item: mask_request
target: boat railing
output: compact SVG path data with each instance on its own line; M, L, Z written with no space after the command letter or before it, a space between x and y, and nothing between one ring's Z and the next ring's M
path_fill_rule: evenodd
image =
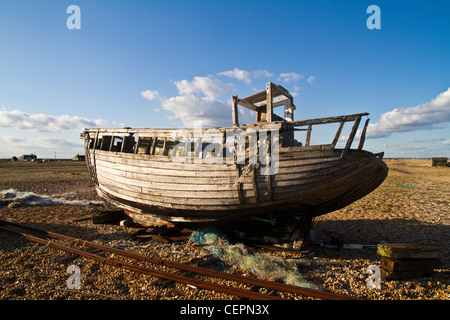
M250 148L260 148L265 144L279 144L280 150L289 151L302 151L334 149L340 138L346 122L353 122L353 126L346 140L346 144L341 153L341 157L345 157L355 138L362 117L367 116L368 112L350 115L285 122L285 121L255 123L236 127L205 129L137 129L128 128L118 129L87 129L81 134L81 138L87 139L86 148L92 150L101 150L105 151L149 155L174 156L175 151L180 157L198 157L200 153L202 158L215 157L235 158L243 157L243 151L245 150L244 158L249 159ZM340 124L330 144L311 145L311 138L314 126L338 123ZM357 149L362 150L369 119L367 119L361 133ZM294 137L295 131L306 131L306 137L304 142L297 141Z
M311 147L311 137L314 126L337 123L339 123L339 126L330 144L322 144L313 146L317 148L330 148L334 149L339 141L345 124L347 122L353 122L352 129L347 137L345 146L342 151L341 157L345 157L349 150L350 150L356 136L357 136L358 130L362 117L370 115L367 113L361 113L359 114L347 115L332 117L304 120L285 122L285 131L290 134L285 134L284 138L288 140L283 143L287 147L295 146L296 140L293 141L294 132L299 131L306 131L305 143L300 145L304 147ZM359 143L356 149L358 150L362 150L365 141L366 133L370 119L367 118L359 138Z
M345 123L353 121L353 126L346 140L346 144L341 153L341 157L345 157L354 141L362 117L369 115L367 113L294 121L294 109L293 98L286 89L279 85L268 82L265 90L248 97L241 99L235 94L232 98L232 108L233 126L226 128L203 129L201 125L192 129L134 129L130 128L116 129L86 129L81 137L89 140L86 149L149 155L161 155L170 157L205 158L226 158L226 163L241 163L242 159L250 161L255 156L270 154L274 148L287 151L291 148L300 151L335 149L340 138ZM312 127L332 123L340 123L333 140L330 144L311 145ZM238 110L239 105L256 112L255 123L239 125ZM369 120L367 119L361 134L357 149L362 150ZM299 142L296 138L296 131L306 131L306 137L304 142ZM274 113L274 108L284 107L284 118Z

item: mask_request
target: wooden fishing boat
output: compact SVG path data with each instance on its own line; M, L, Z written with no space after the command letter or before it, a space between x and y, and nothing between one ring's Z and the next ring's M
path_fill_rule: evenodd
M123 210L136 222L146 225L171 225L179 223L211 223L219 221L239 221L239 226L248 225L253 228L256 222L265 221L271 231L279 228L284 235L288 231L290 240L298 226L310 223L313 218L342 208L363 197L378 187L386 179L388 168L382 160L383 154L375 154L362 150L369 119L364 123L357 148L351 148L362 118L367 117L367 113L306 120L294 121L293 116L295 108L293 98L284 87L268 82L265 90L246 98L232 97L233 126L228 128L204 129L135 129L131 128L113 129L85 129L81 136L85 141L86 162L99 196L107 202ZM312 145L311 138L313 128L331 124L337 125L337 131L328 144ZM238 105L255 111L255 123L239 126ZM345 124L354 122L344 147L337 148ZM273 109L284 105L284 118L275 114ZM299 142L299 134L305 135L304 141Z

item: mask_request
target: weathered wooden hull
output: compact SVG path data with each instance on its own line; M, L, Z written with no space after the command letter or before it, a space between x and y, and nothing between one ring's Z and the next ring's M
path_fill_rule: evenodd
M87 160L94 178L99 196L108 202L120 208L152 218L173 222L203 222L270 214L294 210L298 211L307 210L315 217L340 209L363 197L378 187L387 176L388 169L380 157L369 152L361 150L349 150L343 158L341 149L320 150L304 147L279 148L279 169L274 176L261 175L262 166L244 177L241 184L235 185L242 172L236 164L182 164L172 162L167 156L126 153L97 150L86 148Z

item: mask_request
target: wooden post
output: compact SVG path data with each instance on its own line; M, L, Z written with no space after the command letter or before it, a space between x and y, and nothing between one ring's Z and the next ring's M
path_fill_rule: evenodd
M363 150L362 149L365 141L366 133L368 125L370 119L368 118L365 123L360 139L357 149L359 150Z
M166 155L166 149L167 137L164 138L162 155Z
M260 202L258 191L258 189L257 185L255 168L252 168L252 172L251 172L253 188L255 202L258 203Z
M266 162L265 166L269 168L272 163L271 154L271 131L267 132L267 141L266 146L267 148L265 156L266 156ZM270 200L273 200L272 180L272 175L266 173L266 179L267 187L269 195ZM268 162L267 164L269 158L270 160L270 165Z
M226 146L225 148L226 142L226 132L224 131L222 131L222 144L220 148L219 155L220 157L224 157L225 156L226 158Z
M236 95L232 96L232 110L233 126L239 126L238 115L238 97L239 96Z
M201 154L202 148L202 139L201 137L197 139L197 140L194 144L194 159L198 159L200 154ZM201 164L201 159L200 162Z
M332 143L333 147L335 147L338 141L340 136L345 123L345 121L341 121L340 124L340 125L334 139Z
M309 124L308 126L307 133L306 137L305 146L309 146L310 145L310 141L312 126L312 124Z
M267 121L267 106L265 105L258 107L256 111L256 122L262 122Z
M108 150L111 151L114 141L114 136L111 136L111 138L110 145Z
M272 83L270 82L269 81L266 85L266 94L267 98L266 113L266 121L268 122L272 122L273 104L272 87Z
M94 147L92 155L92 164L89 160L89 165L93 166L92 167L93 173L93 178L95 185L99 186L98 185L98 180L96 172L96 153L95 153L97 142L98 144L99 130L97 130L95 136Z
M134 153L137 154L138 154L139 144L140 146L140 141L139 132L137 135L137 141L136 141Z
M156 137L155 137L151 140L153 140L152 143L153 141L152 146L150 152L151 155L154 155L155 153L155 151L157 143L158 138Z
M341 158L345 157L347 153L350 148L356 134L361 118L361 116L357 117L352 128L352 130L347 140L346 146L341 155Z
M242 183L238 183L236 187L237 193L238 193L239 203L242 204L244 203L242 195L242 192L241 187ZM241 165L236 163L236 166L237 180L239 180L241 173Z

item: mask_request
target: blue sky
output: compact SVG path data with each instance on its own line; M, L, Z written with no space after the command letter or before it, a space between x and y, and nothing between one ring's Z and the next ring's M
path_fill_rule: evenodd
M385 151L387 157L450 157L450 1L365 1L361 0L329 1L215 1L162 1L0 0L0 159L34 152L40 157L68 157L84 152L78 135L86 126L172 128L188 126L195 120L202 120L205 126L231 126L231 95L247 96L264 89L266 81L280 84L294 94L296 120L365 112L369 112L371 121L365 148L373 152ZM366 12L370 4L380 7L381 29L368 29L366 23L371 14ZM80 29L68 29L67 24L73 13L66 10L71 4L80 7ZM312 139L323 138L329 143L335 132L325 137L313 132Z

